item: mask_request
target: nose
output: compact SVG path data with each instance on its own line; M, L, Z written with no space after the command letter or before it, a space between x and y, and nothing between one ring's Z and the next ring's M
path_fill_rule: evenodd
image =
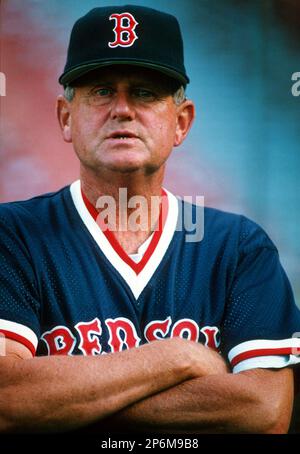
M111 104L111 110L110 114L112 119L127 120L133 120L135 116L135 111L132 100L131 100L128 92L124 91L117 91Z

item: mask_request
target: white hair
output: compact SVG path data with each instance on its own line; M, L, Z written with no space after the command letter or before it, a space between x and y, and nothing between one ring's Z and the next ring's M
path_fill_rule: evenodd
M64 97L65 97L67 101L71 102L73 99L75 95L75 88L67 85L67 86L64 87Z
M179 105L186 100L186 95L184 86L180 86L173 95L173 98L176 105Z

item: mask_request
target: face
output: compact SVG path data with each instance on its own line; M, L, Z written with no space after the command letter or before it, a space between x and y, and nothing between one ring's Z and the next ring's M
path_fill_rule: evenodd
M166 78L155 71L142 68L126 66L112 66L94 72L80 81L76 87L74 99L70 102L61 97L58 102L58 111L64 138L67 142L72 142L76 153L80 160L82 165L95 171L111 170L123 173L130 172L141 172L145 174L153 173L162 167L170 154L173 147L178 145L184 140L193 119L194 111L191 101L185 101L177 107L172 96L172 92Z

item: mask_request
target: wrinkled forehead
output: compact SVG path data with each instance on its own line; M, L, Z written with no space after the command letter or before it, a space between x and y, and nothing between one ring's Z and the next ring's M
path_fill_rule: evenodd
M145 84L160 87L166 89L171 92L175 92L179 87L180 84L176 81L155 70L136 66L126 65L111 65L91 71L85 75L73 82L71 86L78 87L88 86L102 82L114 84L119 83L134 84Z

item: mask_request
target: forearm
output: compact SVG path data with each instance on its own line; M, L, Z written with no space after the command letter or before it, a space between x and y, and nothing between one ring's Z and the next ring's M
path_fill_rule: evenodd
M265 385L258 389L257 381L245 374L238 374L212 375L187 381L129 407L106 422L106 427L121 428L126 424L126 430L143 430L159 432L184 433L259 433L287 432L288 428L292 398L292 393L288 392L281 396L275 394L266 402L266 386L268 386L268 372L274 375L273 371L264 371L265 377ZM287 375L290 371L282 372ZM269 385L272 389L272 380Z
M54 356L29 359L18 359L7 357L0 357L1 382L0 411L0 431L34 430L39 431L72 429L95 421L105 417L137 401L175 385L192 376L188 365L185 361L179 348L178 353L181 359L177 361L173 343L149 343L142 347L122 352L94 357L84 357Z

